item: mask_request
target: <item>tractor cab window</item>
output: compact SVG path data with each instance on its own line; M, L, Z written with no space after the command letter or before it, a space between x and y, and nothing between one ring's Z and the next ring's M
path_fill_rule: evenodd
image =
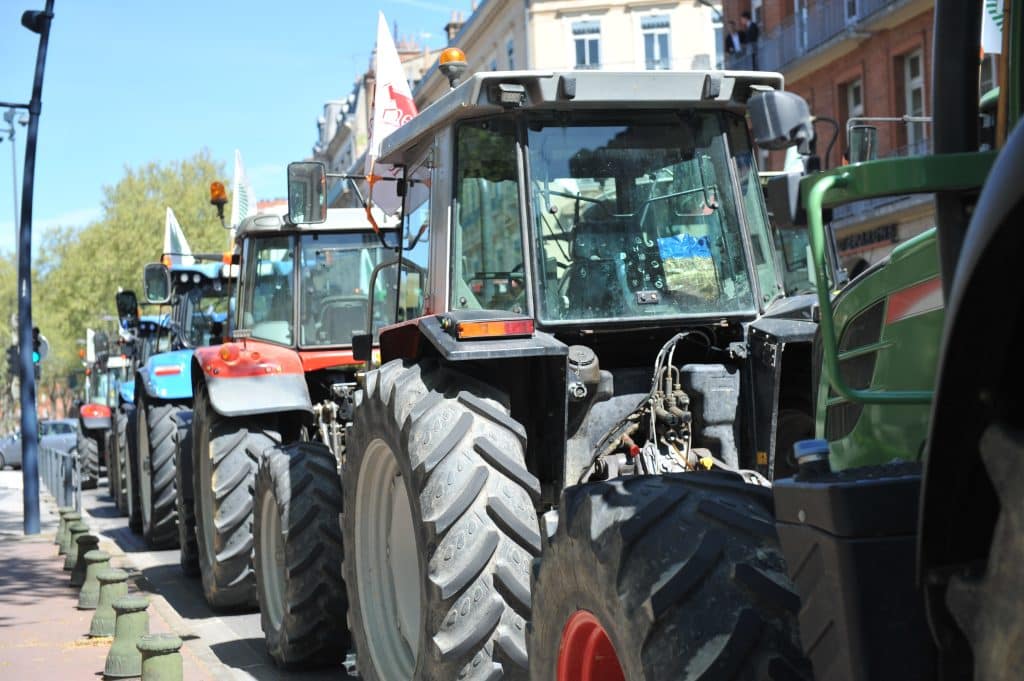
M300 346L350 345L353 334L365 333L369 311L371 277L377 266L394 258L394 248L398 243L397 232L388 232L386 238L391 248L385 247L373 232L331 233L314 233L300 237ZM384 306L377 306L374 313L386 315L388 311Z
M275 236L267 238L256 238L247 244L244 300L240 327L251 330L252 337L284 345L293 345L292 325L294 301L293 290L294 241L292 236Z
M455 191L455 210L452 233L452 266L451 309L493 309L525 313L527 309L524 286L524 277L514 123L509 119L491 119L486 121L465 123L457 129L457 173Z
M580 114L569 117L534 118L529 124L528 141L540 319L552 322L718 315L726 313L753 313L755 306L739 212L749 208L734 196L731 154L726 138L726 115L715 112L643 115L632 112L627 116L611 113Z
M207 280L203 285L190 289L186 295L184 314L184 337L189 347L198 347L224 343L229 302L226 283L219 280Z

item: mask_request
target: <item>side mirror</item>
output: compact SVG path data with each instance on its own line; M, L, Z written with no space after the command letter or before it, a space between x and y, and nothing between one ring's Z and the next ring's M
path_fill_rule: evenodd
M143 274L144 292L146 302L160 305L170 303L171 280L169 270L162 263L151 263L145 265Z
M118 316L125 328L133 328L137 327L139 322L138 313L138 301L135 292L130 290L121 291L116 294L116 304Z
M316 224L325 222L327 215L326 192L325 188L326 172L324 164L320 162L295 162L289 164L287 170L288 192L288 212L290 221L294 224Z
M868 125L852 125L849 130L849 160L851 164L874 160L877 158L878 129L874 126Z
M366 362L370 362L372 356L373 334L354 334L352 337L352 350L353 358L357 361Z
M796 93L771 90L757 93L748 99L748 106L755 142L761 148L772 150L781 150L796 144L802 154L810 154L810 145L814 138L813 121L807 102Z

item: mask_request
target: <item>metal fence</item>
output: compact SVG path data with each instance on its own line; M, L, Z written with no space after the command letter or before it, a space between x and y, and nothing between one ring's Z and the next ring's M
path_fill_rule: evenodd
M76 511L81 511L81 474L79 458L76 450L65 452L46 447L39 447L39 467L41 479L48 492L55 498L59 507L73 507Z

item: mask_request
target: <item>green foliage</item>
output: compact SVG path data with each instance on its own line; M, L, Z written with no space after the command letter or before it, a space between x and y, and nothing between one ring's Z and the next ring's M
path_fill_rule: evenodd
M50 230L37 241L33 290L34 320L51 342L51 354L43 369L50 378L63 378L80 367L76 339L84 339L87 327L105 330L115 339L115 322L102 320L103 316L116 317L115 296L119 288L135 290L141 299L141 271L145 263L158 261L162 250L166 208L172 208L194 252L221 252L227 247L228 233L222 228L215 209L209 202L209 186L212 181L224 179L224 166L211 159L205 150L188 159L166 164L152 163L136 168L126 167L124 177L115 185L104 188L103 215L98 221L79 229L63 227ZM11 286L7 287L7 261L0 258L0 290L15 291L12 263ZM4 314L6 300L0 298L0 314Z

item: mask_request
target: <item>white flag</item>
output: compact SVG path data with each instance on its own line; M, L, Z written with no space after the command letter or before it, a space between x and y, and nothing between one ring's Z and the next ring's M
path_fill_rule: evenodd
M382 140L417 115L417 110L395 45L382 12L379 12L376 51L375 82L373 104L373 114L366 160L365 173L369 179L369 204L379 206L387 215L393 215L401 208L401 199L398 195L396 182L377 178L396 178L400 171L392 166L378 163Z
M231 190L232 194L232 202L230 220L232 240L233 240L235 230L244 218L257 214L257 201L252 186L247 177L242 160L240 151L236 148L234 159L234 170Z
M1002 46L1002 31L1004 7L1003 0L983 0L981 43L982 51L986 54L1000 54Z
M164 242L163 252L165 256L165 264L192 265L195 261L191 254L191 249L179 224L171 208L167 207L166 212Z

